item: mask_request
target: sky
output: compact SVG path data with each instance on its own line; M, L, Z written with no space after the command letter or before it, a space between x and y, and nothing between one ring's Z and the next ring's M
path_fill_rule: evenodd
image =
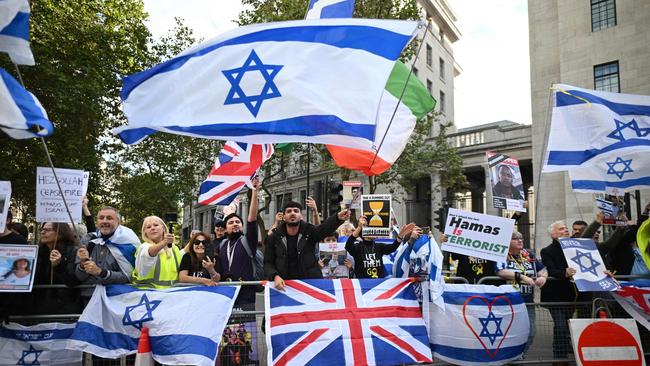
M462 73L454 80L455 116L455 125L460 128L504 120L527 124L531 123L530 81L529 66L527 0L448 0L457 16L457 24L462 36L453 46L456 61L462 69ZM162 37L174 24L173 17L182 17L198 38L208 39L236 27L234 21L243 7L240 0L144 0L145 9L150 15L149 28L155 37Z

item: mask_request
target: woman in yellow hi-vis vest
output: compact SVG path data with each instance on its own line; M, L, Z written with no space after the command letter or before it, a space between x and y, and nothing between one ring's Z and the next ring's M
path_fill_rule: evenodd
M178 281L178 268L182 257L177 246L173 245L173 236L162 219L156 216L149 216L144 219L141 235L144 243L137 248L136 255L135 268L133 274L133 281L136 286L143 287L168 288Z

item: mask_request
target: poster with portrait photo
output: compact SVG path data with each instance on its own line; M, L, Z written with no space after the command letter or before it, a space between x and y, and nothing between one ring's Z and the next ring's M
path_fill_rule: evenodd
M11 191L11 181L0 181L0 233L4 232L7 222L7 218L10 207Z
M345 261L347 257L347 252L345 249L345 243L337 242L332 243L319 243L319 257L323 265L322 269L323 278L327 279L344 278L349 278L349 269L345 265Z
M522 212L526 212L524 205L525 197L523 187L523 182L519 165L518 160L502 154L498 154L494 152L488 151L486 155L490 172L492 192L492 201L493 207L498 208L512 210Z
M342 193L343 199L342 203L349 209L361 209L361 196L363 193L363 187L361 181L343 181L343 189Z
M38 246L31 245L0 244L0 292L31 292L33 284L38 250Z
M362 230L362 235L365 237L386 238L391 236L390 217L392 195L361 195L362 215L366 217L367 221L367 225Z

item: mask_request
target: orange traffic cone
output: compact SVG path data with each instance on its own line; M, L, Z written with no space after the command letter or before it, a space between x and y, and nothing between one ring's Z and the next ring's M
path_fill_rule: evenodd
M154 361L152 356L149 335L149 329L143 325L141 332L140 339L139 338L138 348L135 360L134 366L154 366Z

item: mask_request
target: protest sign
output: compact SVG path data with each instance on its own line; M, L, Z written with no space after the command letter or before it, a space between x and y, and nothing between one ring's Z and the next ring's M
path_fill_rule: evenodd
M514 226L514 220L507 218L463 211L452 208L450 208L448 213L447 220L444 232L448 240L442 245L442 250L498 262L505 262L507 256L512 233Z
M342 203L347 207L351 209L361 209L361 196L363 192L362 182L358 181L343 181L343 192L342 190L343 199Z
M319 243L319 257L323 264L322 270L323 278L331 279L338 278L349 278L349 271L345 264L345 260L347 257L347 253L345 249L345 243L333 242L335 243Z
M70 220L55 178L51 168L37 167L36 195L36 222L64 222L69 223ZM80 170L66 169L55 168L59 183L72 217L77 222L81 220L82 205L82 201L84 193L84 172Z
M603 213L604 217L602 221L602 225L606 225L627 226L627 220L625 216L625 212L624 207L625 207L624 200L618 197L613 197L612 201L607 200L602 198L596 198L596 207Z
M574 268L577 272L572 276L579 291L583 292L596 291L612 291L617 290L618 286L613 279L604 273L606 269L602 258L596 247L595 243L592 239L572 238L560 238L559 241L568 264L569 268Z
M26 245L0 244L0 292L31 292L33 283L37 257L38 247L34 245Z
M10 206L11 192L11 181L0 181L0 233L4 232L7 221L7 217L9 210Z
M89 174L91 173L83 171L83 179L82 194L85 195L87 194L87 190L89 181Z
M391 195L361 195L362 214L367 218L367 225L362 230L362 235L365 237L390 237L391 233L390 223Z
M525 198L523 190L523 182L519 165L517 160L506 155L488 151L486 155L490 172L493 198L492 201L494 207L523 212L527 211L524 205Z

